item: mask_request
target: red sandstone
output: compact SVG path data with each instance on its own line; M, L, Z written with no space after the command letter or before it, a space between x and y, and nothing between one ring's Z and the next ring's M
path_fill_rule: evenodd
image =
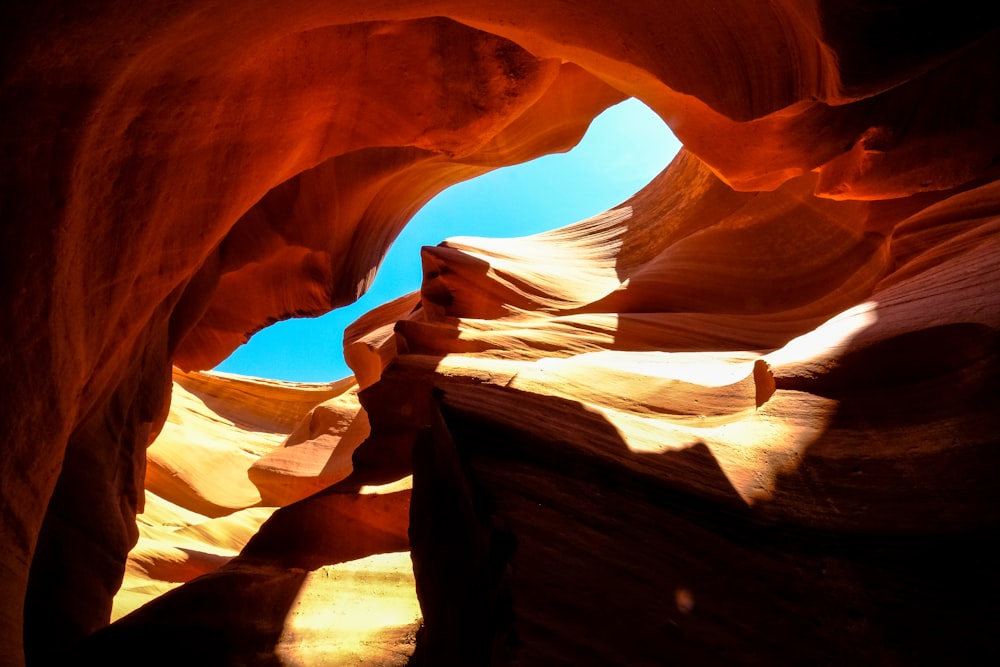
M1 9L0 296L0 427L0 659L10 666L89 656L105 664L155 641L157 660L195 661L204 632L222 638L202 658L218 662L345 659L354 650L336 639L310 653L306 619L328 606L360 604L343 583L368 571L401 610L397 630L379 628L367 664L483 664L942 663L998 658L994 535L1000 519L997 490L1000 156L1000 27L985 5L792 2L753 3L407 2L101 2ZM423 252L423 290L361 319L344 340L358 383L306 388L198 375L276 318L323 313L363 294L390 242L416 210L442 188L490 169L572 147L598 112L629 95L647 102L687 147L669 168L634 198L594 219L527 240L452 239ZM174 590L107 628L123 575ZM209 472L170 446L168 417L213 425L204 442ZM411 602L414 585L424 624L414 641ZM163 521L182 521L186 533L161 541ZM413 580L392 554L412 550Z

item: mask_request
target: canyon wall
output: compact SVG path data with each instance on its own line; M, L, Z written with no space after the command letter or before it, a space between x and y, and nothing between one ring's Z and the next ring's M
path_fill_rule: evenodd
M44 663L82 653L110 663L153 640L164 663L190 658L207 632L218 638L215 661L322 661L337 653L302 653L280 628L300 591L317 588L318 610L346 566L365 560L399 591L415 586L424 626L413 639L409 614L378 648L419 664L775 663L776 656L811 664L953 662L989 653L999 612L991 535L998 525L997 468L1000 176L1000 26L979 4L580 2L210 2L50 3L0 10L1 373L0 654L5 664ZM451 239L422 252L422 291L372 312L347 331L343 346L357 380L310 389L247 384L203 374L260 327L284 317L315 315L351 302L365 291L389 244L414 212L442 188L500 166L571 148L599 111L631 95L642 99L669 124L686 148L646 189L601 216L525 240ZM171 502L146 504L148 521L200 523L234 517L205 539L222 550L191 555L191 542L127 555L163 533L136 521L150 492ZM123 576L184 585L108 628ZM162 441L187 404L217 429L201 451L185 437ZM402 573L397 554L412 551L413 579Z

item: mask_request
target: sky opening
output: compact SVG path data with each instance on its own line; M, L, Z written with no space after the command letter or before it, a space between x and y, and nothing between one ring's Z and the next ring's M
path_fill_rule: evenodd
M603 212L625 201L649 182L673 159L681 145L660 118L641 102L631 98L605 111L594 120L581 142L568 153L548 155L523 164L499 169L449 188L430 201L411 220L388 252L368 293L353 304L319 317L281 321L259 332L216 367L217 371L281 380L304 382L329 382L352 374L342 358L343 330L364 313L396 297L419 289L421 278L420 248L455 236L518 237L555 229Z

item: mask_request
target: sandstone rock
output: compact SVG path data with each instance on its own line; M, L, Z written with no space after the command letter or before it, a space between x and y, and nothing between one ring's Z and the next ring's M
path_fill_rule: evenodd
M348 477L352 471L352 457L354 450L370 435L367 414L360 406L355 391L317 405L288 437L282 446L258 458L247 470L248 479L260 490L263 504L282 506L308 496Z
M995 662L997 490L998 171L1000 107L998 22L985 4L757 3L435 2L99 2L6 6L0 13L4 57L0 61L0 372L6 381L0 400L0 654L5 665L128 655L173 629L170 659L188 659L208 635L215 662L356 659L376 664L397 648L427 663L608 664ZM197 375L275 318L323 313L363 294L389 243L419 206L447 185L508 163L571 147L600 110L630 95L643 99L671 126L687 150L641 193L601 216L520 242L462 238L423 251L423 290L360 319L345 340L371 433L360 445L345 418L302 426L302 444L280 448L308 413L355 382L311 389ZM347 604L353 573L369 571L400 611L389 626L373 624L375 648L363 656L332 638L327 652L305 628L316 598ZM185 580L191 580L106 629L123 575L131 605ZM411 542L424 631L412 644L413 608L401 555ZM289 502L346 473L342 480L271 515L260 502ZM334 476L319 463L347 440ZM202 440L177 438L184 421Z
M130 647L139 647L162 631L175 637L150 660L155 663L261 661L281 660L285 664L338 664L344 660L374 664L404 664L412 652L420 617L406 537L410 487L408 476L388 485L356 485L364 469L344 485L333 486L353 473L351 454L363 438L351 434L367 424L350 380L325 385L309 385L176 371L171 410L164 432L150 448L150 460L160 462L148 469L145 508L138 516L139 541L129 554L121 589L115 597L111 627L84 641L73 653L104 663L125 664L133 659ZM195 479L180 492L161 481L168 465L176 478ZM225 501L208 501L241 484L253 490L225 495ZM309 413L301 414L304 405L321 400ZM174 491L169 500L152 491ZM254 640L239 639L244 632L256 635ZM337 452L347 441L347 455ZM331 492L308 497L332 486Z

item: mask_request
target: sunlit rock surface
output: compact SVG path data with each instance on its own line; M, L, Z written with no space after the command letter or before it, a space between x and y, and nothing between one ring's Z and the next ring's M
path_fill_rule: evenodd
M993 182L967 189L907 215L896 208L815 199L793 181L770 193L730 196L735 205L709 226L685 230L684 203L657 215L665 247L642 246L645 256L625 255L630 234L647 234L644 200L653 189L593 221L523 240L455 239L424 251L423 307L395 327L397 358L362 396L377 439L384 429L397 438L411 411L428 415L414 433L414 489L410 534L426 632L417 652L422 664L653 664L670 656L683 664L800 662L804 664L973 662L994 651L988 628L998 619L992 533L999 520L996 444L1000 398L995 387L1000 313L997 217L973 212L1000 192ZM683 154L652 189L674 180L673 192L696 192ZM605 283L608 257L637 259L614 264L622 282L602 297L587 291ZM575 263L558 250L587 238ZM424 388L419 409L403 401Z
M997 485L1000 172L1000 28L987 4L775 2L431 2L116 2L18 4L1 10L0 323L0 426L0 657L5 665L133 661L288 664L960 664L997 662ZM422 253L423 289L360 318L342 342L357 379L313 388L202 375L257 329L283 317L323 313L363 294L392 239L419 207L443 187L499 166L572 147L598 112L629 95L641 98L667 122L687 148L649 187L608 213L525 241L454 238ZM110 620L175 585L173 590L106 628Z
M420 619L407 538L410 477L376 485L336 484L353 473L351 454L367 433L367 421L357 401L353 379L322 386L175 371L171 409L163 430L149 450L144 508L137 518L139 540L129 554L121 589L115 597L111 627L87 639L80 651L103 661L127 663L132 653L166 632L175 636L153 662L174 660L180 656L214 664L275 662L286 664L405 664L412 653ZM168 595L162 594L193 581Z

